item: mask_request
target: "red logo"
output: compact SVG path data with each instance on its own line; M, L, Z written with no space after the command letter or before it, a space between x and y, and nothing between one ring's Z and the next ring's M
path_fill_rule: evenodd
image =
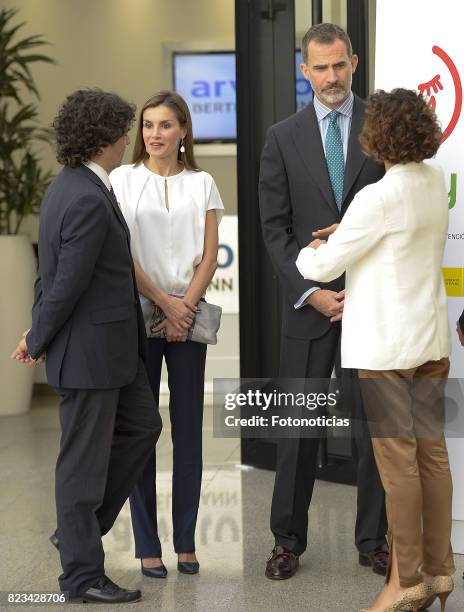
M455 128L461 114L463 97L462 89L462 85L459 73L454 63L444 50L436 45L432 47L432 52L442 60L449 71L451 75L455 91L455 104L451 119L443 132L442 143L448 138ZM441 80L441 75L437 74L430 80L417 86L420 93L429 97L429 103L434 111L436 107L436 99L434 94L437 94L444 89Z

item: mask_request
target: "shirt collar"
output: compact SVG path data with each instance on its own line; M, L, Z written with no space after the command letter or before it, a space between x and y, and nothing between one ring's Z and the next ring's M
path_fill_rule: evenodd
M314 95L314 108L316 113L317 119L319 123L328 116L333 109L330 108L325 105ZM336 109L339 113L351 118L353 110L354 98L353 92L350 92L350 94L346 100Z
M108 174L101 166L96 163L92 161L88 161L83 164L87 167L97 175L107 188L111 192L111 185Z

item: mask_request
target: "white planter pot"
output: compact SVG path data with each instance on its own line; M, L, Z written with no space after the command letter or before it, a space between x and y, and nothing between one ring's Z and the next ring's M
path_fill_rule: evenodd
M32 246L28 237L22 236L0 236L0 279L1 285L0 296L0 416L21 414L29 410L31 401L34 375L34 367L26 365L14 361L9 357L16 347L21 335L31 324L31 309L33 301L33 288L36 272L35 259Z

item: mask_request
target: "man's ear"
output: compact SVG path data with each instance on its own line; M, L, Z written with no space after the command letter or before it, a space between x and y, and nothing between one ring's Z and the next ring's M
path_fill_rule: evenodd
M305 63L301 63L299 67L301 72L301 73L306 80L309 80L309 71L308 67Z
M357 55L355 54L353 54L351 58L352 73L355 73L358 63L359 59Z

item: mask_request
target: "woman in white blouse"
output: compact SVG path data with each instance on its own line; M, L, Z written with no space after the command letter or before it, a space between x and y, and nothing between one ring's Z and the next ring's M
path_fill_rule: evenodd
M296 264L302 275L315 281L331 281L346 271L345 298L342 326L342 367L358 369L365 409L373 438L374 453L386 494L391 566L388 571L386 585L369 611L378 612L425 609L438 597L444 611L446 599L453 589L454 564L450 541L452 486L446 443L443 434L444 404L443 392L449 369L450 340L446 295L441 269L448 228L448 197L442 170L423 161L435 154L439 146L441 133L436 117L427 102L413 91L398 88L390 93L379 91L368 100L361 139L365 152L386 165L386 174L380 181L365 188L356 195L338 227L326 243L316 240L300 251Z
M217 267L218 227L224 209L216 184L211 176L198 168L194 157L191 119L187 104L180 96L172 92L160 92L148 100L141 110L132 164L119 167L111 175L111 182L129 228L137 282L144 312L149 315L155 304L167 317L156 329L164 331L165 338L149 338L146 368L154 395L158 402L162 361L166 361L170 394L169 406L172 432L173 456L172 509L174 543L180 572L193 574L199 571L194 538L200 495L202 472L202 432L203 398L206 345L188 340L187 335L194 318L198 302L205 293ZM155 476L155 450L130 500L131 511L136 547L136 557L141 559L142 573L150 577L165 578L167 571L161 559L162 553L157 528Z

